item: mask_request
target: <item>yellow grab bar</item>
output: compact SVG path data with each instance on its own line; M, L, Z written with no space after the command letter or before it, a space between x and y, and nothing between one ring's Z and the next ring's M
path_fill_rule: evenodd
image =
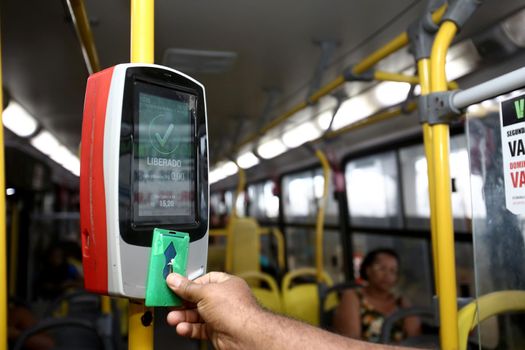
M437 252L439 296L440 326L440 334L441 348L445 350L458 350L457 298L453 225L451 201L451 182L449 166L449 126L445 124L431 125L432 139L432 159L434 166L434 172L433 183L436 199L436 204ZM431 59L431 92L441 92L447 90L447 82L445 70L446 54L457 31L457 27L453 22L445 21L441 26L438 32L432 48Z
M246 183L246 177L244 169L240 167L237 164L238 170L238 181L235 193L233 197L232 210L231 209L230 219L238 216L237 213L237 201L239 196L242 191L243 193Z
M154 0L131 0L131 62L144 63L154 63Z
M262 127L257 133L250 135L234 147L234 152L257 139L263 134L285 121L293 115L311 104L316 102L322 97L327 95L345 83L345 79L343 75L339 75L332 81L328 83L315 92L304 101L296 105L289 110ZM406 32L403 32L379 49L368 56L352 68L352 73L357 75L363 73L372 67L381 60L396 51L407 45L409 40ZM443 5L431 15L434 23L439 23L445 12L447 6Z
M423 133L425 153L427 161L427 172L429 187L430 219L431 233L432 251L434 274L434 281L436 290L436 294L439 298L439 283L438 274L439 266L437 248L437 239L436 202L435 187L430 184L435 184L434 175L434 165L432 153L432 129L428 123L423 123ZM420 78L421 90L421 95L425 96L429 94L431 89L430 70L430 59L422 59L418 61L418 73Z
M131 62L138 63L154 63L154 0L131 0ZM154 312L149 310L141 303L130 302L129 309L129 329L128 348L131 350L146 350L153 349L153 322L149 325L143 325L141 318L147 312Z
M316 150L316 155L322 165L324 182L323 189L323 194L319 206L316 223L316 278L319 283L323 281L323 273L324 269L323 262L323 246L325 210L326 205L328 196L328 187L330 179L330 166L328 161L324 153L320 150Z
M409 83L412 84L418 84L420 79L416 76L411 76L403 74L397 73L388 72L380 71L375 71L374 74L374 80L382 81L403 82Z
M100 66L99 59L95 44L83 0L68 0L67 3L81 46L82 51L88 70L89 74L100 71Z

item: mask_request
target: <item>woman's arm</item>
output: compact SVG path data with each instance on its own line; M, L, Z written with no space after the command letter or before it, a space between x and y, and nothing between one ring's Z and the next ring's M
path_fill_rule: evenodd
M336 310L334 317L334 327L336 331L342 335L357 339L361 339L361 329L360 308L358 296L354 290L349 290L342 294L340 303Z

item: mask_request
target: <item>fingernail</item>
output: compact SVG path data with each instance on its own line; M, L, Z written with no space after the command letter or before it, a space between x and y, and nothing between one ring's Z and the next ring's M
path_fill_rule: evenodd
M175 273L170 273L167 278L166 280L168 284L175 288L177 288L181 285L182 281L182 276L179 275Z

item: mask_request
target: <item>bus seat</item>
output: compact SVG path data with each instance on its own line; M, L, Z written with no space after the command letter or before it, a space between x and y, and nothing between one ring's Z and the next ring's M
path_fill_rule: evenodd
M360 285L355 282L347 282L345 283L337 284L330 287L326 287L320 288L320 325L323 329L332 330L333 324L333 319L335 310L339 303L341 294L346 290L360 287Z
M251 290L258 302L264 307L274 312L279 313L283 313L282 306L281 297L279 289L273 277L268 274L262 272L254 271L244 272L238 275L244 279L252 285ZM254 286L260 282L264 282L268 288Z
M434 327L436 322L436 314L432 308L420 307L409 307L407 308L402 308L393 313L386 318L381 329L380 343L387 344L391 343L391 333L393 327L398 321L411 316L416 316L429 321ZM418 336L406 338L398 344L401 345L413 347L434 349L439 348L439 335L437 331L437 327L435 327L436 331L431 334L422 334Z
M525 311L525 291L517 290L509 290L490 293L482 296L473 301L461 309L458 313L459 350L466 350L469 332L479 323L493 316L508 312Z
M316 326L320 324L319 315L319 287L317 282L309 282L296 285L292 284L293 280L301 278L306 278L310 280L314 279L317 271L313 268L302 268L290 272L285 275L282 282L282 300L284 313L289 316L306 322ZM325 272L323 272L323 282L328 286L332 286L333 282L330 276Z
M259 262L260 248L259 234L260 228L257 222L252 218L240 218L232 217L227 228L228 232L228 237L226 255L226 271L233 274L237 275L243 272L260 271L260 266Z

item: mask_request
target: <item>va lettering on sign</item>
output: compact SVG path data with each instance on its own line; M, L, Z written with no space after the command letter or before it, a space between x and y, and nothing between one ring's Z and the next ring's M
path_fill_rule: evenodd
M525 146L524 142L525 128L525 95L521 95L501 102L500 109L501 135L502 144L503 166L505 185L506 208L515 214L525 214Z

